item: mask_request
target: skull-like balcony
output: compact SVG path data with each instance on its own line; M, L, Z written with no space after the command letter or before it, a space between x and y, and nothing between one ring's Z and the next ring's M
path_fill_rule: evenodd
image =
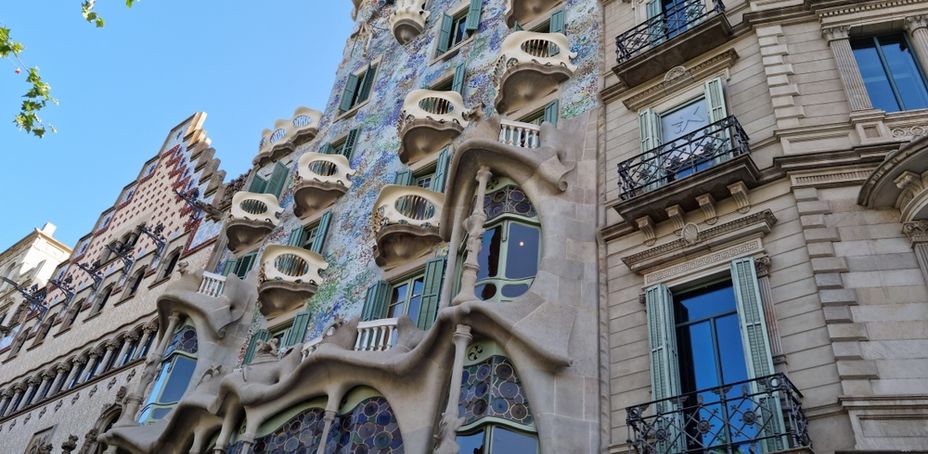
M305 249L295 247L279 245L270 245L264 251L261 262L258 291L261 303L260 310L265 317L274 317L300 307L304 304L305 300L313 296L322 282L321 272L329 266L320 255Z
M356 172L350 168L348 160L343 155L308 152L301 156L298 163L298 172L295 180L294 199L294 213L301 217L310 216L315 213L330 206L351 187L350 176Z
M425 0L397 0L389 19L391 29L395 37L400 44L406 44L417 36L422 33L426 20L430 14L425 8Z
M390 268L401 262L419 257L442 241L438 231L441 211L444 201L444 195L416 186L388 185L382 189L374 206L373 219L373 229L376 239L376 244L374 254L376 262L379 266Z
M466 118L471 114L466 109L461 95L454 91L438 91L419 89L411 92L406 96L398 127L401 144L399 151L400 161L409 165L447 146L454 138L458 136L469 123Z
M501 46L501 56L498 61L496 74L497 88L496 108L499 113L506 113L516 110L530 102L545 96L557 90L559 84L569 79L577 68L571 61L577 56L570 49L567 37L561 33L543 33L524 31L518 31L512 33L505 38Z
M276 121L274 131L265 129L262 134L262 138L259 145L259 152L252 162L256 165L262 166L279 159L294 151L296 147L312 139L317 135L322 116L321 112L304 107L296 108L292 119L287 120L281 119Z
M541 14L552 9L552 8L561 3L561 0L508 0L505 14L507 18L507 23L510 28L518 24L526 24L536 18Z
M256 244L263 240L279 223L279 216L283 211L276 197L270 194L261 194L241 191L234 194L226 229L229 250L240 251Z

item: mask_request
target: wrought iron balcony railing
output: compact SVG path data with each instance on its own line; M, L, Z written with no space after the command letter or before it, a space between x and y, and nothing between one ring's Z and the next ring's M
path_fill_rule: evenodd
M730 116L698 130L694 131L618 164L619 183L622 199L627 200L710 168L718 164L750 152L747 135L735 117Z
M618 36L616 42L617 62L621 64L650 49L681 35L713 14L724 14L726 8L721 0L686 0L682 2L677 2L661 13ZM715 6L707 11L706 2L710 2Z
M637 454L730 453L767 453L811 446L811 441L807 432L807 420L801 408L802 395L782 373L689 393L627 408L628 443Z

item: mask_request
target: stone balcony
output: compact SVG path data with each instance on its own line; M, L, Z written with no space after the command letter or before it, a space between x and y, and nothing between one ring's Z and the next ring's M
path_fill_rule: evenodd
M426 21L430 14L425 8L426 0L396 0L393 11L390 16L389 20L390 26L394 36L400 44L406 44L417 36L422 33Z
M573 74L576 68L572 61L576 56L570 49L567 37L560 33L541 33L525 31L516 31L506 37L501 46L501 55L498 61L496 76L497 90L496 105L497 111L503 114L516 110L530 102L545 96L557 90L559 84L569 79Z
M375 320L358 322L357 329L357 336L354 347L355 351L388 351L396 345L398 333L398 318L390 318Z
M617 64L612 69L626 87L631 88L665 73L672 68L683 65L688 61L710 50L719 48L733 36L733 30L725 14L725 8L722 0L687 0L677 3L671 8L616 37Z
M261 166L279 159L294 151L296 147L312 139L317 135L322 116L321 112L303 107L296 109L292 118L288 120L282 119L277 120L273 131L266 129L262 132L262 138L259 145L259 151L253 161L254 165Z
M377 265L384 267L392 267L404 261L416 258L427 252L442 240L438 232L440 215L444 201L444 195L416 186L388 185L382 189L374 206L373 219L373 229L376 239L374 255Z
M298 163L298 171L294 183L294 212L297 216L304 217L311 215L330 206L352 186L350 178L355 172L351 167L346 157L338 154L325 154L313 152L308 152L301 156Z
M323 279L320 273L329 266L319 254L301 248L279 245L269 245L262 254L258 288L261 304L260 311L266 317L272 317L285 313L302 306L307 298L311 298L316 292Z
M550 10L554 7L561 3L561 0L508 0L505 14L507 18L507 25L512 28L516 24L526 24L545 12Z
M499 142L505 145L532 149L541 147L541 127L537 125L529 123L500 119L500 125Z
M270 194L263 194L240 191L233 196L229 217L226 223L226 232L229 250L240 251L256 244L263 240L279 223L279 218L283 211L276 197Z
M458 136L469 123L467 119L471 113L465 108L462 96L454 91L438 91L420 89L411 91L406 97L397 130L401 140L399 152L400 160L405 164L410 165L450 144L452 140Z

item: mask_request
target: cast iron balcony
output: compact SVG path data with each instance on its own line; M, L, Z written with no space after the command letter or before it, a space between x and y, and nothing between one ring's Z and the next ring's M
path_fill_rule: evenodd
M401 162L408 165L442 149L458 136L469 123L466 118L471 114L465 108L462 96L454 91L438 91L419 89L411 92L406 96L398 125L398 131L401 141L399 155Z
M526 31L516 31L508 35L503 41L501 47L501 56L498 60L496 78L497 86L496 109L503 114L516 110L525 104L555 91L559 84L569 79L577 67L571 62L576 56L570 49L567 37L561 33L541 33Z
M273 131L265 129L262 134L262 138L259 145L259 152L253 163L260 166L277 160L294 151L296 147L314 138L318 132L319 126L321 121L322 113L318 111L304 107L296 108L292 120L277 120Z
M273 317L302 306L306 300L314 295L322 281L320 272L325 270L328 265L319 254L301 248L279 245L269 245L262 255L258 289L260 297L262 314L268 317Z
M689 393L627 408L628 442L636 454L673 454L719 452L777 452L791 450L809 449L811 441L807 433L807 421L801 407L802 395L782 373Z
M732 29L725 14L725 8L722 0L686 0L672 6L658 15L640 24L616 38L617 65L612 69L627 87L633 87L659 75L674 67L682 65L689 60L724 44L732 35ZM707 9L707 3L712 6Z
M400 44L405 44L413 39L423 31L426 19L428 18L430 13L425 8L425 0L397 0L390 16L389 22L393 33L395 37Z
M678 204L686 210L700 208L695 197L708 193L718 200L731 196L728 185L742 181L749 187L755 187L761 174L750 157L748 137L735 116L730 116L650 150L618 164L618 180L621 201L613 207L630 223L642 215L650 215L656 221L667 218L664 208Z
M307 152L300 157L298 164L298 171L294 184L294 213L301 217L309 216L330 206L351 187L350 176L356 172L351 168L347 158L339 154L325 154L313 152Z
M373 221L373 230L377 242L374 253L377 264L383 267L390 267L403 261L418 257L441 241L438 231L441 211L444 201L444 195L417 186L387 185L382 189L374 206Z
M279 205L277 198L270 194L262 194L239 191L233 197L229 218L226 224L226 232L228 239L228 246L233 251L238 251L258 243L278 225L279 217L283 210Z

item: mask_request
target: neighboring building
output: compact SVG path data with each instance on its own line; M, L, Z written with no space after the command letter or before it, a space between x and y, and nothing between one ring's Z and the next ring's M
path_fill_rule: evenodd
M928 446L928 314L926 210L928 172L928 89L928 3L922 1L714 0L605 2L606 72L603 94L605 106L601 187L608 215L603 229L606 290L602 306L602 367L609 372L604 419L608 452L769 452L794 449L804 452L926 452Z
M32 282L40 284L39 295L44 297L43 309L21 306L19 326L10 342L0 350L0 452L40 452L49 447L58 448L72 436L77 437L82 453L103 452L107 447L95 439L119 418L125 388L138 381L139 368L157 330L156 302L186 265L197 268L206 265L221 225L205 218L175 194L175 190L193 198L193 188L208 201L221 192L223 176L202 126L206 114L196 114L173 128L156 156L146 162L137 178L122 190L113 207L104 211L90 233L81 239L73 252L49 238L53 226L28 236L57 249ZM31 285L22 275L18 281L22 286ZM53 282L43 285L54 269Z
M70 255L71 249L54 238L56 226L47 222L41 229L36 229L0 254L0 277L16 283L19 288L28 291L34 286L44 287L58 265ZM0 351L9 346L27 317L35 314L29 314L29 305L23 305L23 296L12 283L0 280Z

